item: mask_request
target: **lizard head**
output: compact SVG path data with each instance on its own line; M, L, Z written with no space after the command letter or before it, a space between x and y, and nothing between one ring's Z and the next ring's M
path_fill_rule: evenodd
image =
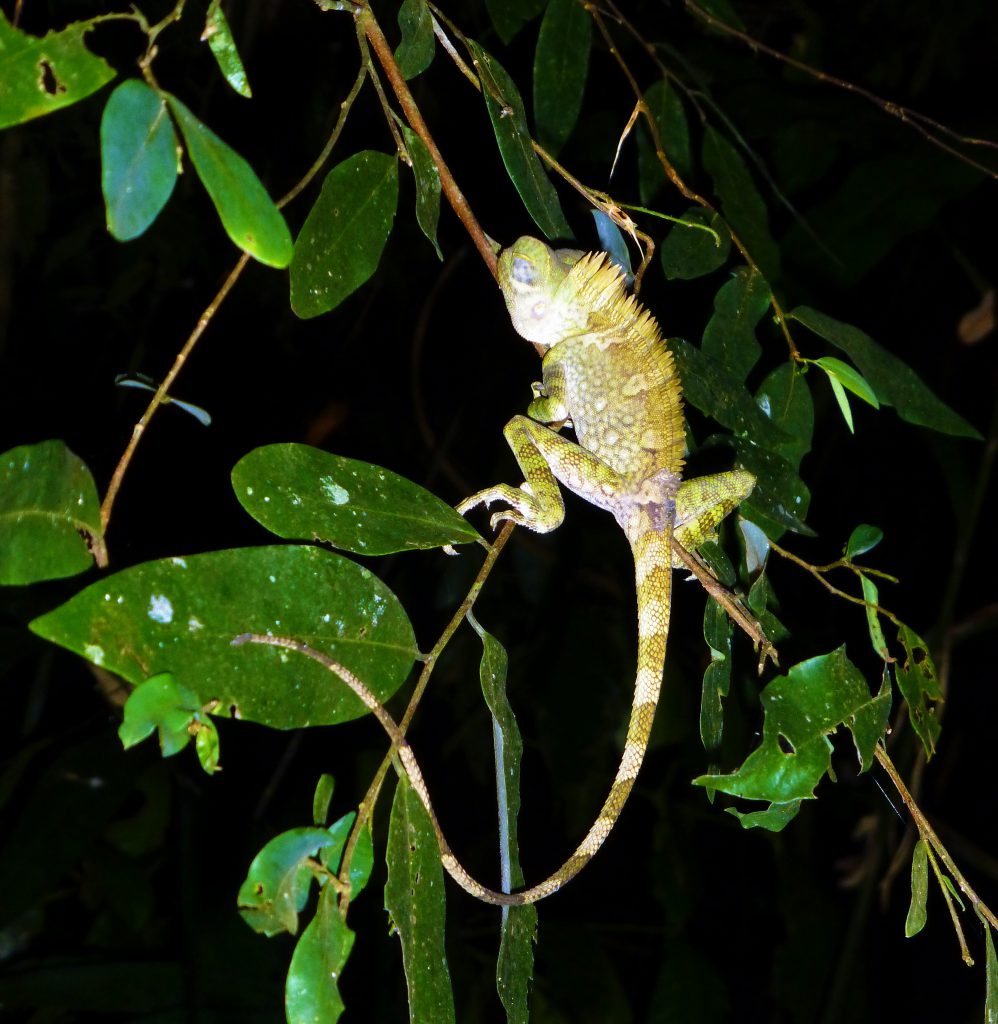
M568 276L572 266L577 263L581 254L573 250L554 250L536 238L523 236L500 254L498 262L498 279L514 326L518 333L529 341L549 347L562 338L571 326L567 321L573 304L564 302L565 294L559 295L560 287Z

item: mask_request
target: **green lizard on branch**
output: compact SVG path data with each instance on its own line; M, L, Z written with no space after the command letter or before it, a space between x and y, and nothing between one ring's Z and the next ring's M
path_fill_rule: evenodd
M430 818L445 868L462 888L484 902L509 906L533 903L555 892L583 869L609 835L633 786L646 751L661 686L671 603L672 569L684 565L672 546L675 540L690 552L712 536L722 519L750 493L756 478L741 469L682 482L684 427L680 381L654 318L626 290L623 276L604 254L552 249L539 240L524 236L499 255L498 279L516 331L543 349L543 382L534 384L527 416L515 416L503 430L526 480L517 488L503 483L476 493L457 506L460 513L499 500L509 507L491 516L493 529L505 519L539 532L550 532L562 523L565 509L558 482L588 501L612 512L628 538L633 554L637 589L638 661L632 710L624 749L615 779L596 821L571 857L547 879L519 893L502 893L489 889L470 876L451 851L432 808L428 788L406 737L367 686L348 669L302 643L287 638L246 636L237 640L289 647L317 660L342 678L375 715L397 748L399 760ZM574 428L577 444L557 432L569 423Z

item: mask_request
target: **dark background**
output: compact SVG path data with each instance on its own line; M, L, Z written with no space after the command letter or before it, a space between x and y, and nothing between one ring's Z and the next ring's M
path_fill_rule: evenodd
M78 590L79 580L2 591L0 850L19 883L0 895L0 987L16 1020L279 1021L290 940L257 937L237 918L234 896L252 855L278 830L310 823L312 789L320 771L336 775L335 815L355 807L385 747L371 720L296 735L220 720L223 772L205 777L189 751L163 762L151 742L123 754L115 732L119 715L82 661L41 644L23 625ZM981 1021L984 991L982 931L972 913L962 915L978 967L964 967L940 894L931 891L926 932L906 941L907 861L891 886L880 885L905 832L879 770L858 777L850 738L835 737L838 785L827 781L783 835L745 832L689 782L707 768L697 732L700 681L709 653L702 639L702 593L678 579L665 691L652 750L628 809L600 857L560 895L540 905L534 1021ZM402 167L399 212L376 277L329 315L303 323L288 308L286 274L252 264L202 339L173 393L212 412L209 430L173 407L159 412L126 478L108 533L112 570L153 558L270 541L238 506L227 479L233 463L258 444L301 440L396 470L452 501L516 472L500 427L526 404L537 356L512 333L496 288L449 209L441 214L442 265L414 224L412 179ZM998 187L873 106L709 32L680 5L634 3L632 21L674 69L711 96L821 242L760 182L784 264L780 295L859 326L904 360L994 444L995 335L963 345L955 328L995 279L994 232ZM141 393L113 388L114 374L139 370L159 379L237 256L189 169L164 213L140 240L120 245L104 229L97 138L106 89L85 103L0 135L0 439L5 447L62 437L105 486L145 402ZM832 561L857 523L879 524L886 539L867 561L902 579L880 597L939 651L947 625L955 629L942 741L925 773L919 801L984 899L998 905L998 842L994 777L994 491L987 488L986 444L938 436L854 401L856 436L848 434L824 380L810 375L817 413L814 447L803 463L817 538L784 541L809 560ZM541 879L573 849L600 803L619 756L633 670L633 594L626 544L609 518L571 498L566 525L551 537L515 536L477 607L478 617L510 650L509 692L526 740L520 842L527 881ZM320 150L358 65L351 19L301 3L252 1L228 12L255 92L251 103L234 96L199 42L200 5L162 39L156 77L251 162L275 197L289 189ZM993 63L998 14L986 4L738 4L751 33L769 44L973 135L995 138ZM451 844L476 876L495 879L491 728L477 685L478 641L465 628L445 654L411 733ZM481 100L440 52L412 87L430 127L485 230L504 243L534 229L503 169ZM358 938L341 983L349 1021L404 1021L407 1013L399 950L381 906L387 799L376 817L376 876L349 913ZM789 638L780 647L783 668L844 643L873 686L880 676L860 611L832 599L804 573L777 561L770 570ZM460 1022L502 1019L493 981L499 915L448 885L448 948ZM561 157L582 181L602 187L634 101L597 39L581 122ZM432 646L479 562L428 552L369 563L403 599L423 650ZM668 334L698 340L725 272L669 285L654 267L642 293ZM725 768L734 768L755 745L761 724L753 651L740 639L726 725ZM447 12L499 57L528 97L536 22L503 48L478 3ZM371 88L365 88L333 157L393 146ZM21 27L40 33L97 10L71 0L25 6ZM127 76L140 50L134 29L107 25L91 41ZM765 319L755 383L787 356L784 342ZM589 214L574 192L559 190L581 246L596 246ZM637 201L633 137L610 187L616 197ZM903 723L891 754L907 776L917 747ZM656 73L631 44L623 47L645 88ZM319 182L285 212L296 234ZM805 356L837 354L799 330ZM687 204L663 188L657 206L678 215ZM374 8L394 44L394 8ZM691 414L697 439L711 427Z

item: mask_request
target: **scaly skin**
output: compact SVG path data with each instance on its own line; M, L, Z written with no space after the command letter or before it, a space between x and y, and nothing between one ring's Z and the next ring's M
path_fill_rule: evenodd
M514 416L503 432L526 479L519 489L503 483L477 493L458 505L460 513L499 500L509 507L492 516L492 527L505 519L539 532L550 532L562 523L565 511L558 482L593 504L612 512L627 536L633 555L637 591L638 653L633 704L624 749L615 779L596 821L571 857L542 883L514 894L494 892L470 877L450 851L436 822L424 782L407 743L399 755L435 826L445 868L464 889L483 901L505 905L530 904L558 890L584 867L609 835L633 786L647 748L660 691L668 634L673 568L682 564L671 548L673 536L690 551L712 536L721 519L749 494L756 480L748 471L732 471L681 483L684 440L681 388L672 357L651 314L626 292L622 274L603 254L553 250L539 240L524 236L499 255L499 281L515 328L525 338L544 348L543 382L535 385L527 416ZM577 444L556 432L568 422L574 427Z

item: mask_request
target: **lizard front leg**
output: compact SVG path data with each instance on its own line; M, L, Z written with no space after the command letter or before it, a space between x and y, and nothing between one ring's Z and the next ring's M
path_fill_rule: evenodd
M490 521L494 530L501 521L511 521L542 534L556 529L564 520L565 508L558 481L599 507L610 508L623 488L620 476L592 453L534 420L522 415L513 417L504 429L504 435L525 478L519 489L507 484L499 484L476 493L458 505L457 510L462 514L479 505L488 505L494 501L503 501L511 507L507 510L495 513Z

